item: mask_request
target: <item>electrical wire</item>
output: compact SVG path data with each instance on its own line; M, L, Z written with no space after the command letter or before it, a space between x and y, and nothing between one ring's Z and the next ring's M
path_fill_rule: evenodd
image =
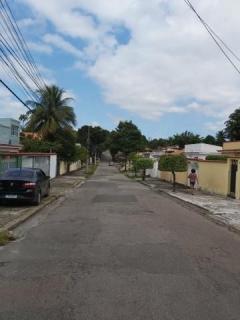
M37 77L44 87L46 85L36 64L27 45L25 40L18 25L15 17L9 5L6 0L0 0L3 5L4 9L14 30L15 30L17 37L25 53L28 62L32 67L34 71L35 69L36 75ZM5 7L4 8L4 3L5 3Z
M8 16L1 10L0 12L2 16L2 25L4 22L6 27L5 30L6 32L7 30L8 38L12 39L11 40L11 46L12 44L11 51L15 51L15 57L18 56L18 59L25 62L25 70L27 70L27 74L31 74L31 78L35 80L33 81L36 86L37 83L38 90L40 86L37 79L35 75L31 69L31 67L29 63L26 59L27 56L22 48L21 43L20 44L15 33L13 29L12 31L11 25L9 25L9 21L7 20ZM3 5L2 1L0 0L0 4ZM16 53L19 52L19 54Z
M39 99L38 92L46 86L46 85L34 60L18 25L12 10L6 0L0 0L0 65L3 69L9 78L13 79L19 89L29 100L38 101ZM29 111L32 111L14 91L8 87L8 85L0 78L2 84L4 83L5 88L8 88L11 93L22 103L27 107Z
M183 0L191 10L195 13L197 17L203 25L211 37L222 53L233 67L238 73L239 75L240 73L240 68L235 64L227 53L223 48L220 43L222 43L223 46L240 62L240 58L234 52L213 30L203 19L196 10L192 4L189 0Z

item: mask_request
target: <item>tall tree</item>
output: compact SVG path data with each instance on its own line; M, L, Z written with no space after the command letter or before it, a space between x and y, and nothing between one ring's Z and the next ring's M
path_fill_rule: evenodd
M78 129L77 134L77 141L83 146L87 148L88 146L91 156L95 156L95 155L100 157L103 151L105 151L106 147L105 145L109 135L110 135L109 131L104 129L99 126L94 127L85 125Z
M169 137L169 141L174 145L178 145L180 148L184 148L186 144L191 144L200 143L202 140L200 136L200 135L192 133L193 132L186 131L180 134L177 134L170 138Z
M225 130L226 138L227 138L232 141L235 141L240 140L240 108L238 108L230 115L228 121L225 122L226 127Z
M28 104L33 108L33 112L29 115L29 119L26 125L26 130L28 130L41 133L43 138L47 138L54 135L59 129L71 129L76 123L76 119L75 114L73 109L70 105L71 98L65 97L65 91L59 87L52 85L54 86L47 86L42 89L38 91L39 99L38 101L29 101Z
M124 156L126 161L127 161L127 157L133 152L141 151L146 147L147 143L145 136L143 136L141 132L136 125L131 122L133 121L121 121L116 129L111 134L110 150L115 154L120 151Z
M215 137L211 135L207 135L202 141L204 143L209 144L216 145L216 138Z
M216 144L220 146L224 145L223 144L226 140L225 134L224 130L220 130L222 131L218 131L218 133L216 135Z
M148 142L148 147L153 150L156 150L162 147L166 147L168 144L168 140L166 139L161 139L163 138L155 139L157 138L150 140Z

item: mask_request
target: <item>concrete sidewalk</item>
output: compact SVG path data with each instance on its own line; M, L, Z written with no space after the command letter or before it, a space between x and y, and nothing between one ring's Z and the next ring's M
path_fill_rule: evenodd
M51 181L51 189L50 196L46 198L42 199L40 206L32 206L31 204L21 203L2 205L0 205L0 229L7 230L11 230L24 221L57 199L65 195L73 189L81 185L85 180L85 174L84 170L78 170L78 171L67 174L63 176L59 176Z
M170 183L162 181L158 179L149 178L143 183L152 189L156 191L163 192L169 195L187 203L191 204L206 210L206 214L208 218L219 224L226 225L229 229L240 233L240 201L234 199L222 197L217 195L207 194L199 190L195 191L195 195L192 195L189 189L183 186L177 186L176 192L172 192L172 186Z

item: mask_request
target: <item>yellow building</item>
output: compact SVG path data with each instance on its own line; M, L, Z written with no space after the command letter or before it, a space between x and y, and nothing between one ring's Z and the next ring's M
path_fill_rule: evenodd
M199 181L199 187L204 191L225 196L230 196L237 199L240 199L240 141L235 142L228 142L224 143L222 152L221 153L226 156L226 160L189 160L189 168L188 172L177 173L176 178L176 182L180 184L187 185L188 183L188 174L191 169L192 168L196 169L198 175ZM160 172L159 174L160 178L167 181L171 181L172 177L171 173L167 172Z
M228 183L228 194L238 199L240 199L240 141L237 141L233 142L225 142L223 145L223 149L222 154L227 156L228 158L228 168L229 172Z

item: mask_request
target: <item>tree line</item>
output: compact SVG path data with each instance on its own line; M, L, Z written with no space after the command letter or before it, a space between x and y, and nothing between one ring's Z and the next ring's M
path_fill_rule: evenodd
M60 159L71 162L80 159L84 161L90 156L96 159L101 157L103 151L110 150L113 158L120 154L126 161L130 155L136 152L148 150L155 150L172 145L176 145L183 149L186 144L191 144L203 142L209 144L222 145L224 141L229 140L233 141L240 140L240 108L235 110L229 117L225 124L225 128L217 133L216 136L208 135L205 138L188 131L174 135L166 139L162 138L156 139L148 139L143 135L138 127L131 121L121 121L115 129L111 131L105 129L98 126L89 126L85 125L78 129L75 129L76 123L76 116L73 107L71 107L71 98L66 96L64 90L56 86L48 86L38 91L39 101L28 101L28 105L31 106L32 111L20 116L21 123L23 131L37 132L41 139L35 139L23 136L21 140L24 147L24 151L41 152L57 152Z

